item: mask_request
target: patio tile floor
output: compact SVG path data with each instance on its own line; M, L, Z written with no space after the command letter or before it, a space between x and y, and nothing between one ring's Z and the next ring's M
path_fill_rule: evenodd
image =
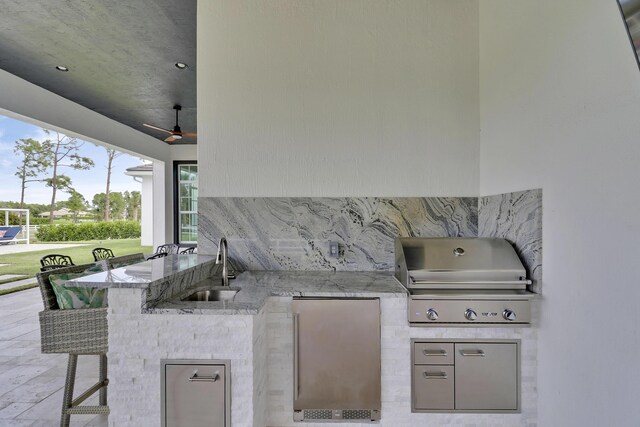
M40 337L38 313L43 308L39 288L28 290L0 296L0 426L57 426L59 423L67 361L67 356L63 354L41 354L40 349ZM97 356L80 356L78 363L78 377L76 381L76 395L96 382L98 360ZM107 426L107 416L83 415L73 415L71 419L71 426ZM85 404L97 405L97 395L84 402Z

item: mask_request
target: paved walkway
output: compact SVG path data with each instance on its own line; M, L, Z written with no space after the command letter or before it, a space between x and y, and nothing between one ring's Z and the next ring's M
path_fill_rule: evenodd
M16 293L0 296L0 426L59 426L67 359L65 354L41 354L40 349L40 336L38 314L43 308L39 289L35 288ZM78 366L78 378L76 382L76 396L97 381L98 363L97 356L80 356ZM71 419L71 426L107 426L107 416L83 415L73 415ZM83 404L97 405L97 394Z
M28 245L24 244L6 244L4 245L0 245L0 255L4 255L18 253L34 251L49 250L72 247L81 246L89 246L86 244L32 244Z
M33 278L29 278L0 284L0 290L3 290L10 289L30 284L37 283L37 279L35 277ZM1 329L2 325L0 325Z

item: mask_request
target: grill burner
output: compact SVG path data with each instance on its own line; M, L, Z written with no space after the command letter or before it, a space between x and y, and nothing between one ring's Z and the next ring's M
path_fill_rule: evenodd
M526 290L531 281L526 279L526 270L510 243L506 239L486 238L397 238L396 243L396 277L409 291L408 319L411 324L419 325L432 324L444 326L470 326L474 324L530 324L530 301L536 295Z

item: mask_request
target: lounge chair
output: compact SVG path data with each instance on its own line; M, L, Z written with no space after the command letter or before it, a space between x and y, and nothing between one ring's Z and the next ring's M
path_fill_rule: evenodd
M0 226L0 244L17 243L16 236L22 231L22 227L18 226Z

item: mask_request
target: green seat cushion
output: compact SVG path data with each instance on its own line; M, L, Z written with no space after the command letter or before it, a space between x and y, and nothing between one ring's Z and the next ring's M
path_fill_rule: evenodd
M102 308L107 306L107 289L101 288L85 288L66 285L67 281L99 272L105 271L101 265L97 264L80 273L73 273L51 274L49 279L56 297L57 302L60 309Z

